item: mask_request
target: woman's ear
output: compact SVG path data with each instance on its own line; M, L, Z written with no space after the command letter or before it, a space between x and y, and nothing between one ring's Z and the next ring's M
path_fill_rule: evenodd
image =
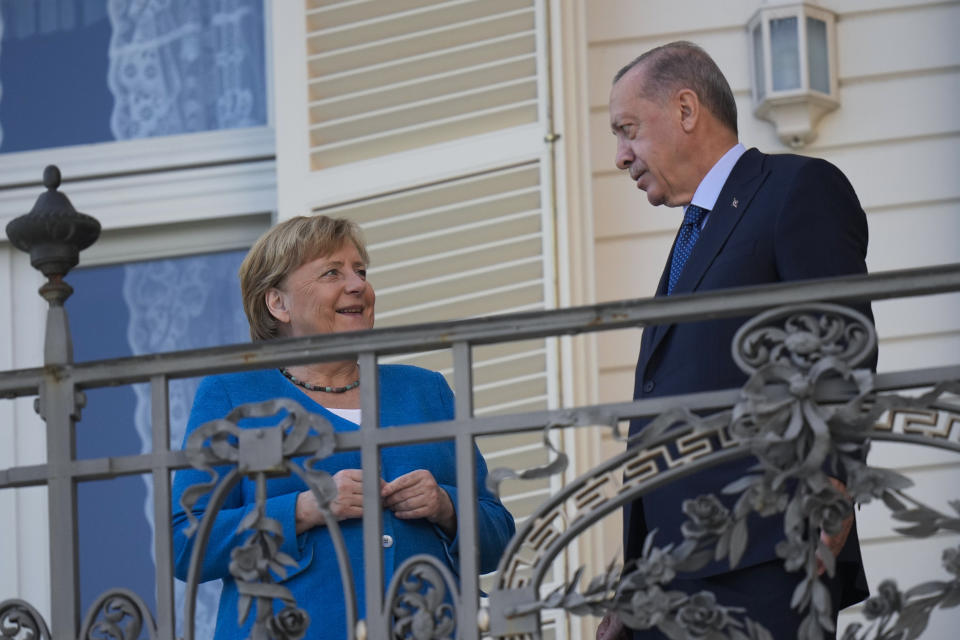
M267 308L270 314L278 321L285 324L290 322L290 314L287 308L286 298L283 292L275 287L271 287L265 294L265 300Z

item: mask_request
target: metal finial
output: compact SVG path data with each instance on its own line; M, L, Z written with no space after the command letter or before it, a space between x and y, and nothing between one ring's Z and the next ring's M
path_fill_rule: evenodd
M58 189L61 183L61 173L59 169L56 165L49 165L44 169L43 178L43 182L47 189L51 191L54 191Z
M7 224L6 233L11 243L17 248L30 254L31 264L48 278L48 282L41 288L40 293L52 305L61 305L73 291L62 279L79 262L79 252L93 244L99 236L101 228L99 222L93 217L76 211L67 196L58 190L61 182L61 171L54 164L44 168L43 181L47 190L40 195L30 213L18 217Z

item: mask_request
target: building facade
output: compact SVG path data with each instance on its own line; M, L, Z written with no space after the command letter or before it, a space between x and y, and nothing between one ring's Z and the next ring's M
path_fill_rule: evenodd
M105 227L100 242L82 254L70 310L78 359L93 359L242 341L245 331L234 299L217 299L212 292L230 288L237 258L272 221L311 212L348 216L363 226L373 259L370 278L378 289L377 327L528 310L543 310L652 295L679 221L676 211L655 209L615 167L606 104L616 69L651 46L685 38L703 46L725 71L737 98L742 142L766 152L788 151L771 123L754 116L749 23L759 9L797 3L630 0L511 0L364 2L321 0L237 0L155 3L39 0L3 3L0 49L0 222L28 212L39 191L42 166L57 163L76 208L97 217ZM960 21L960 2L823 0L815 5L835 14L837 107L817 124L815 140L799 151L828 159L847 173L867 211L871 235L868 265L872 271L960 262L959 116L953 105L960 94L960 49L951 27ZM640 330L622 330L589 337L540 339L476 350L474 392L478 415L629 400ZM881 372L954 363L960 353L960 296L954 294L876 303ZM0 547L0 595L49 607L47 508L42 490L0 491L0 503L15 523ZM1 369L20 369L42 364L44 302L35 293L41 278L4 238L0 239ZM948 538L906 542L895 537L885 516L866 507L858 515L870 580L894 574L913 584L925 571L915 558L928 557L932 568ZM0 468L42 463L45 449L43 426L26 399L0 403ZM877 446L873 462L908 472L931 503L943 505L960 469L949 455ZM586 535L555 568L557 583L578 566L603 567L620 552L619 523L612 517ZM549 457L537 436L518 435L480 441L489 461L516 468L535 466ZM556 439L573 461L571 476L590 468L623 446L600 432L575 431ZM505 502L520 519L557 489L558 480L509 485ZM592 637L591 620L556 618L549 631L558 637ZM439 351L398 359L451 373L450 356ZM129 429L78 439L92 454ZM126 396L134 424L149 406L133 387ZM92 430L102 420L94 397L83 415ZM90 539L111 515L90 516ZM104 333L118 335L115 346L102 339L85 351L90 339ZM138 453L149 439L142 435L123 445ZM192 391L185 383L180 411L187 411Z

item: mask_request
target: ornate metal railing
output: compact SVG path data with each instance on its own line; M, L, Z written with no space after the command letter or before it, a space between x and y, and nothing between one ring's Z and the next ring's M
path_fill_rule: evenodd
M744 519L751 513L783 513L787 541L777 549L788 569L802 572L795 605L808 613L799 637L816 638L832 607L815 573L818 554L830 572L832 556L817 544L816 529L832 530L852 506L828 481L824 468L843 467L854 502L881 499L907 526L902 533L921 536L944 530L960 532L960 502L951 503L957 514L945 514L920 504L905 491L909 481L896 473L865 466L861 449L874 439L928 445L960 452L960 365L878 375L857 366L875 347L874 327L860 315L836 304L960 291L959 265L486 318L78 364L74 364L63 300L71 293L63 278L86 243L68 200L56 191L60 177L48 174L47 209L39 201L32 218L7 235L50 280L40 291L50 303L44 368L0 372L0 398L37 396L36 406L47 425L47 463L0 470L0 489L46 485L49 497L51 594L50 627L33 607L19 599L0 602L0 638L174 638L172 556L170 473L182 467L230 469L184 495L185 507L209 492L206 514L189 529L196 538L187 589L194 594L201 557L220 496L244 474L263 484L267 474L295 473L310 487L323 511L335 493L329 477L312 464L334 452L360 450L365 487L377 487L380 449L391 446L453 439L457 458L460 581L431 556L411 557L385 586L378 490L365 491L363 522L366 612L361 620L350 596L345 610L349 638L540 638L542 611L559 607L575 614L616 612L633 628L657 627L672 637L766 638L766 630L704 593L690 596L669 589L672 575L716 557L735 565L750 541ZM471 394L471 348L482 344L759 313L734 340L734 357L750 378L743 388L647 400L486 417L474 416ZM486 606L481 607L478 577L474 440L480 436L561 428L606 428L621 438L618 423L638 416L655 419L626 451L578 478L540 507L520 528L500 562ZM170 450L167 385L175 378L357 357L361 364L361 430L338 434L325 419L280 400L240 407L230 415L201 427L184 451ZM80 621L78 580L76 483L144 472L153 475L157 595L156 619L136 594L118 589L103 594ZM625 568L613 565L581 587L582 570L558 590L542 594L543 579L552 560L579 535L615 509L657 487L708 466L750 454L758 458L757 472L723 489L738 498L731 513L710 495L686 503L685 542L658 548L650 537L638 562ZM395 429L379 429L376 361L384 355L445 348L453 350L456 419ZM234 551L234 569L258 638L308 638L309 623L288 590L274 580L291 561L279 552L278 530L258 506L243 524L248 535ZM153 448L150 454L75 460L72 435L88 388L142 382L151 384ZM872 626L848 629L845 638L918 636L933 608L960 605L960 549L943 554L948 577L903 591L886 582L863 609ZM540 469L490 471L493 484L506 477L536 478L563 471L566 457L555 450L551 463ZM276 428L238 430L235 423L245 415L271 415L283 409L288 415ZM904 410L948 414L939 430L892 419ZM351 597L352 573L333 525L342 579ZM192 597L186 598L187 636L192 639ZM919 396L902 395L908 389L929 389ZM309 455L303 467L291 459Z

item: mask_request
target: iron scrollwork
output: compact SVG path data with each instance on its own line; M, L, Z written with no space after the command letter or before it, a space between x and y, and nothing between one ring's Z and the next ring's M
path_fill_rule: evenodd
M320 415L307 411L292 399L279 398L267 401L238 406L224 418L203 424L189 436L185 450L192 465L210 476L209 481L187 488L180 499L190 524L184 533L197 536L187 587L187 638L193 635L192 605L195 598L200 563L212 523L227 492L238 482L240 473L252 476L256 483L256 499L254 507L239 525L238 535L248 534L242 544L232 549L229 570L238 587L238 627L253 615L252 639L297 640L304 637L311 622L306 611L298 607L289 589L277 582L298 562L280 550L283 540L281 524L266 515L266 478L271 475L294 474L301 478L314 495L333 538L345 591L347 628L351 639L356 625L356 605L349 561L337 520L330 511L330 505L337 495L337 488L331 476L316 465L333 452L335 444L333 426ZM277 426L265 428L242 428L237 425L241 419L273 416L282 411L287 413ZM311 437L315 452L300 466L289 458ZM203 496L212 493L201 522L192 513L192 509ZM222 479L215 466L231 466ZM272 603L278 599L284 606L274 614Z
M871 435L881 437L892 428L878 421L882 414L899 410L959 412L952 398L960 393L959 382L945 382L918 398L874 393L872 372L857 368L876 348L876 335L871 323L856 311L834 305L778 308L746 322L733 341L734 359L750 376L739 401L732 409L701 417L679 407L655 418L625 452L577 481L534 514L509 549L497 572L498 602L504 593L515 601L503 615L531 637L538 637L530 625L515 622L547 608L561 608L576 614L616 612L628 626L638 629L657 628L670 638L701 637L760 640L771 637L766 630L706 592L690 595L668 588L677 572L698 570L712 560L726 560L736 568L749 544L748 515L783 515L785 539L775 548L787 571L802 573L791 604L804 617L797 636L804 640L822 639L824 630L833 631L833 612L829 592L819 579L819 573L835 574L835 557L819 533L840 534L852 514L853 504L880 498L897 519L910 523L899 532L922 537L941 530L960 532L959 519L922 505L904 492L912 481L894 471L868 466L865 461ZM678 477L733 455L735 449L750 453L758 461L749 474L721 489L734 504L730 509L714 494L684 501L683 543L656 547L654 531L646 540L641 556L625 568L613 564L579 591L582 568L569 581L541 599L536 596L547 563L586 525L642 494L665 476ZM870 628L851 627L843 637L847 639L917 637L934 607L948 608L960 604L955 580L927 583L901 593L891 581L864 608L874 622ZM854 390L845 401L825 401L819 392L824 385L844 380ZM944 564L956 576L960 548L945 552ZM925 442L960 450L945 432L942 442ZM663 445L672 439L680 458ZM612 489L618 475L624 479L621 487ZM950 505L960 513L960 501Z
M48 628L43 618L35 608L23 600L17 599L11 599L0 602L0 638L7 640L50 640L51 636Z
M384 605L387 611L392 640L454 640L456 624L456 604L459 600L455 579L446 567L433 556L421 554L407 559L397 571L392 581Z
M141 636L141 630L146 629L149 640L156 640L156 624L149 609L138 595L126 589L113 589L101 595L91 607L81 628L80 640L138 640Z

